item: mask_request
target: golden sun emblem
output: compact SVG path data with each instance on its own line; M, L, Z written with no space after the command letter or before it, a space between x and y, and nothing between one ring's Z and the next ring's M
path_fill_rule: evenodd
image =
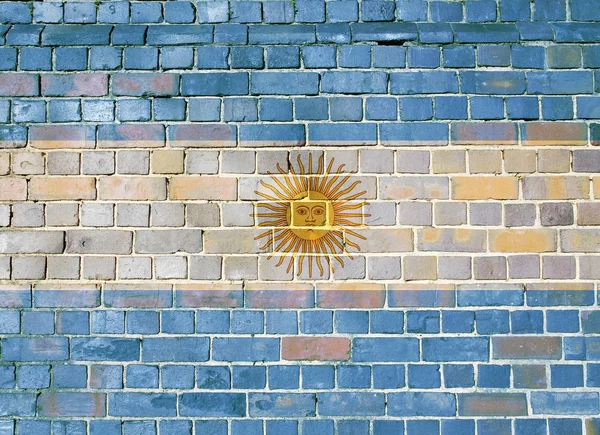
M292 268L296 257L298 257L298 277L302 272L304 263L308 264L308 275L312 278L314 261L320 272L320 276L324 276L323 258L329 268L333 271L332 257L344 268L343 255L353 259L346 247L360 251L360 247L354 239L366 240L366 238L351 228L363 226L363 218L371 215L362 212L362 208L369 203L358 200L367 191L353 192L362 181L349 182L352 175L343 173L344 165L340 165L333 173L333 157L325 170L323 155L319 158L317 171L313 174L312 154L309 154L307 169L298 155L298 171L290 164L290 173L286 173L277 163L278 174L267 173L270 177L272 184L261 179L260 184L271 192L254 191L257 195L269 201L257 203L258 212L254 214L259 220L258 227L271 227L254 239L266 241L260 250L273 249L268 259L278 254L279 260L275 267L280 267L287 258L287 274Z

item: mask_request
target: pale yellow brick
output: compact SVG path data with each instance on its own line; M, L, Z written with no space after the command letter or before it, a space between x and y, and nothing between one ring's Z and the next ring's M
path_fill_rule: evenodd
M152 172L156 174L181 174L184 170L184 150L156 150L152 152Z
M0 178L0 201L18 201L27 199L27 183L26 179L22 178Z
M552 252L556 251L557 245L557 235L555 230L551 229L499 229L499 230L489 230L489 247L491 252L522 252L531 253Z
M45 159L43 153L31 152L13 153L12 160L12 170L14 174L21 175L31 175L38 174L36 175L44 174Z
M499 150L469 150L469 173L500 173L502 170L502 152Z
M538 151L538 172L545 173L565 173L569 172L571 167L570 150L562 149L543 149Z
M169 188L169 197L173 200L235 200L237 197L237 182L236 178L230 177L185 176L183 177L174 177L170 179Z
M435 256L408 256L403 258L403 271L405 281L418 280L433 280L437 279L437 260Z
M519 192L518 185L518 181L516 177L506 176L458 176L452 178L451 182L452 186L452 199L473 200L498 199L498 200L511 199L518 199Z
M466 164L465 151L459 150L437 150L432 152L432 165L433 173L439 174L440 173L466 173Z
M162 177L102 177L99 182L99 193L100 199L107 200L166 200L166 179Z
M535 150L504 150L504 159L505 171L508 173L531 173L536 171L536 154Z
M0 175L6 175L10 173L10 153L6 152L0 152Z
M94 199L96 198L95 178L91 177L33 177L29 183L29 199L36 200L71 200Z

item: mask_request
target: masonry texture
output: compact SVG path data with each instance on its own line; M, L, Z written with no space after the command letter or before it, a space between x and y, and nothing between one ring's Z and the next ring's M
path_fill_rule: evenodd
M0 2L0 435L289 435L455 435L600 434L600 294L600 4L597 0L331 1L214 1ZM360 190L359 242L331 248L344 264L329 256L322 271L308 271L302 257L277 268L279 249L261 244L258 210L271 173L320 175L333 160Z

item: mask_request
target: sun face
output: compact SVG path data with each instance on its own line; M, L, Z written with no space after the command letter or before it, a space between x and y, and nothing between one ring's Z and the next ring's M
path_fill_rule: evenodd
M279 259L275 267L281 267L287 259L287 273L292 269L295 259L299 258L297 276L301 275L305 262L308 267L308 276L312 277L314 263L319 268L320 276L324 276L324 266L333 270L332 257L340 267L344 267L344 257L353 258L346 248L348 246L360 251L358 240L366 240L364 236L351 229L363 226L363 218L369 215L362 212L362 208L369 203L358 200L366 191L354 192L360 181L349 182L352 175L343 173L344 165L339 165L333 173L334 158L325 169L323 156L319 157L317 172L313 174L312 154L309 155L307 171L299 155L297 160L298 166L297 171L291 164L289 175L277 164L278 175L268 172L272 182L260 181L261 186L268 190L254 192L269 202L257 203L258 212L254 215L260 220L259 227L270 227L255 238L265 240L261 250L272 250L269 259L278 253Z

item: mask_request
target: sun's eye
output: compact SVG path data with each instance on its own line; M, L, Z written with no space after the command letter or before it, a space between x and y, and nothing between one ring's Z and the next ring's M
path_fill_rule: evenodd
M316 216L320 216L325 215L325 209L322 207L315 207L313 210L314 215Z
M308 209L305 207L300 207L296 210L298 214L299 215L303 216L308 214Z

